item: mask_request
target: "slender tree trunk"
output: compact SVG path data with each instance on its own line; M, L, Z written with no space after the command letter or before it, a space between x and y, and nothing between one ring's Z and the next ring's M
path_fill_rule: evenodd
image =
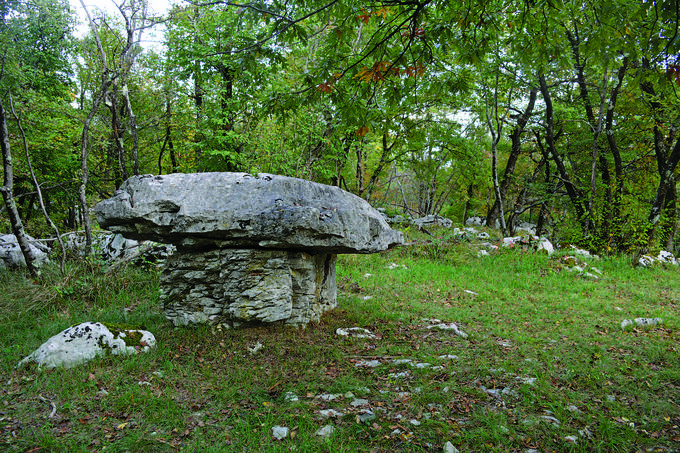
M659 177L659 182L654 200L648 218L648 225L646 233L646 243L639 248L632 263L637 263L641 255L647 252L649 248L653 243L655 238L657 227L661 222L666 207L675 209L675 190L676 180L674 174L680 160L680 139L677 135L677 129L680 122L680 115L674 117L668 138L664 134L665 127L664 120L664 110L653 87L650 82L643 82L639 84L643 93L648 99L654 115L654 147ZM649 69L649 62L643 59L643 68ZM676 213L671 212L667 217L675 219ZM670 149L674 139L676 144Z
M498 110L498 81L499 77L496 73L496 79L494 88L493 103L492 109L493 113L490 112L488 102L486 102L486 118L488 127L491 134L492 158L492 176L495 198L498 202L498 218L500 221L501 230L503 237L507 236L507 229L505 221L504 205L503 207L504 200L501 193L498 177L498 153L497 146L500 140L502 131L502 124L499 119ZM486 225L492 225L487 216ZM489 208L486 213L492 210Z
M54 223L48 213L45 205L41 189L34 172L30 156L25 132L22 125L19 117L16 113L14 107L12 97L10 92L9 99L11 109L21 135L27 164L34 185L41 210L48 224L54 232L62 253L60 263L60 270L63 276L65 272L66 250L61 237L60 231Z
M127 170L125 152L124 135L125 131L120 116L121 111L118 104L118 91L117 82L113 81L111 85L111 89L107 94L107 100L106 104L111 114L111 126L118 164L123 182L130 177Z
M521 137L532 114L537 96L538 88L532 88L530 92L529 102L525 110L517 120L517 123L510 136L511 140L511 151L504 171L504 175L500 185L500 199L505 201L507 193L514 176L515 167L522 150L521 141ZM499 210L500 204L497 198L487 214L487 224L491 225L495 225L499 215Z
M357 194L359 197L363 197L364 187L364 178L365 172L364 165L363 144L363 140L356 148L356 155L357 159L356 168L357 190Z
M32 277L37 278L40 274L39 270L36 265L36 258L31 248L25 233L13 195L13 165L5 112L1 99L0 101L0 146L2 151L4 175L4 185L0 187L10 221L11 229L18 242L29 272Z
M546 143L547 149L555 164L577 216L578 221L584 233L587 231L586 225L588 220L583 201L583 196L581 192L573 183L568 173L563 161L556 148L554 127L553 108L552 99L550 95L544 75L539 75L540 88L546 107L545 119Z
M622 222L621 215L621 207L625 178L622 160L613 129L614 125L614 110L623 81L629 66L629 60L626 56L623 62L617 73L617 84L612 90L606 117L605 122L605 134L610 151L614 160L614 171L616 184L613 195L611 207L608 211L609 215L607 216L618 229Z
M122 88L122 95L128 117L128 127L132 140L132 150L133 170L133 174L137 176L140 174L139 163L139 145L138 128L135 115L131 103L127 83L125 83Z
M388 157L393 147L395 142L392 143L392 145L388 145L387 141L388 135L383 133L382 140L382 150L380 159L377 166L372 173L366 190L366 194L365 198L370 204L372 196L374 190L377 185L377 182L386 165L392 161Z

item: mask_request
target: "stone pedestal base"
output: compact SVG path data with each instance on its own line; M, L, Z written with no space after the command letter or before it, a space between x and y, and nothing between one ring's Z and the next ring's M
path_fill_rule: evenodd
M335 269L336 254L312 254L281 250L237 249L216 249L202 252L178 251L167 260L161 276L161 301L164 305L165 315L174 325L201 324L218 324L233 328L246 323L282 323L288 325L303 326L312 321L318 321L322 313L335 307L337 294Z

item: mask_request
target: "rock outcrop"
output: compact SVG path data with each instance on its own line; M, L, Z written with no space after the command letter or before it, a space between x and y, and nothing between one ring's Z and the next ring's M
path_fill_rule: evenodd
M135 240L149 240L177 245L177 250L166 263L161 279L162 297L166 316L176 325L207 323L233 327L248 323L275 322L299 326L318 320L321 313L336 306L335 262L337 253L374 253L404 242L402 234L390 228L379 213L364 200L341 189L294 178L264 174L254 176L244 173L200 173L132 177L111 198L98 204L94 209L101 227Z

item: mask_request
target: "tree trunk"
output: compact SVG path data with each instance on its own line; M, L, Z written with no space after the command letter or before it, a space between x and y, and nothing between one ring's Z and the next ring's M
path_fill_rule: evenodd
M0 102L0 146L2 151L4 175L4 185L0 187L10 221L11 229L18 242L29 272L32 277L37 278L40 274L39 270L35 264L36 258L31 249L22 224L13 195L13 165L10 145L5 113L1 99Z
M132 150L133 170L133 174L137 176L140 174L139 163L139 146L138 127L136 121L136 117L133 110L129 95L127 83L125 83L122 88L122 95L128 117L128 129L130 132L132 139Z
M573 184L562 159L557 150L555 140L553 109L552 99L550 95L544 75L539 75L540 88L546 107L545 119L546 143L547 149L555 164L568 195L577 215L577 219L581 226L583 232L587 232L587 215L583 201L583 195L580 190Z
M634 258L633 264L638 262L640 256L648 251L654 241L657 228L661 221L666 208L675 210L675 187L676 183L674 172L680 161L680 139L677 135L677 128L680 121L680 115L675 117L668 137L662 132L668 128L664 123L664 110L654 88L650 82L641 82L640 86L642 93L647 96L654 115L654 147L659 177L659 182L654 200L648 218L648 225L646 233L646 243L640 246ZM643 69L649 69L649 62L643 59ZM671 212L667 217L675 219L676 213ZM675 144L671 151L671 144L674 139Z
M516 164L522 150L521 141L521 137L532 114L537 96L538 88L532 88L530 92L529 102L525 110L517 120L517 124L510 135L511 141L511 151L504 171L504 175L499 187L500 191L500 199L505 200L507 196L507 192L512 181ZM487 225L495 225L498 219L500 203L497 198L487 214Z
M60 270L63 276L65 271L66 251L59 230L52 220L47 211L44 201L42 191L34 172L30 156L25 132L21 123L19 116L16 114L13 103L11 94L10 92L9 100L11 109L21 135L27 164L37 196L41 210L48 224L54 232L62 253L60 263Z
M365 199L370 203L371 201L372 195L377 183L379 177L387 164L391 162L391 160L387 158L393 147L396 142L394 142L388 146L387 142L388 134L384 133L382 137L382 150L380 159L376 167L372 173L366 190L366 195Z
M123 135L125 131L120 116L120 112L118 102L118 89L117 84L114 80L110 87L112 88L107 94L107 100L106 104L111 113L111 127L116 154L121 176L123 181L127 180L129 177L126 166L124 139Z

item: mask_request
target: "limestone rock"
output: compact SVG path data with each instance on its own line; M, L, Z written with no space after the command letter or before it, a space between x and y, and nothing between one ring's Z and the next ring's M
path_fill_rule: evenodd
M95 205L95 213L101 227L131 239L172 243L180 247L211 246L216 247L312 250L318 253L373 253L403 243L403 234L391 229L380 214L364 200L339 188L290 177L262 174L255 176L245 173L197 173L156 176L148 175L133 177L124 182L112 198Z
M26 265L24 257L17 240L13 234L7 234L5 235L0 235L0 269L5 268L25 267ZM27 235L29 246L32 250L36 258L35 264L39 267L49 261L48 256L50 248Z
M331 425L326 425L316 431L315 434L317 436L326 439L330 438L333 433L335 430L333 426Z
M148 331L134 329L107 327L104 323L94 322L86 322L66 329L49 339L35 351L20 362L18 367L35 361L39 367L53 368L58 367L69 368L90 360L96 357L110 353L114 355L128 355L154 347L156 342L155 337Z
M413 220L413 225L420 227L427 227L435 225L441 226L445 228L450 228L453 223L451 220L438 215L429 215Z
M102 258L105 260L114 260L130 254L135 248L139 247L140 243L136 240L124 238L121 234L108 234L101 239L100 245Z
M287 437L289 433L289 429L287 427L283 427L279 425L275 425L277 426L272 427L272 437L278 440L282 440L286 438Z
M312 255L302 252L281 250L213 249L215 250L176 253L167 260L161 275L161 301L164 305L166 317L178 326L192 324L220 324L229 327L237 327L243 324L280 322L288 325L303 326L312 321L318 321L322 313L337 306L336 296L335 255Z

